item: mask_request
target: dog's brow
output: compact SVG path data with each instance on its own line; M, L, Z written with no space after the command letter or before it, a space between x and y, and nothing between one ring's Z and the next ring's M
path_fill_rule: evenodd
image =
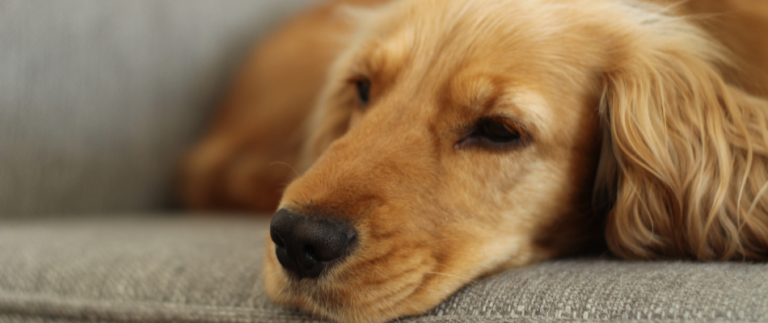
M370 73L378 73L390 74L398 70L405 62L409 57L413 41L412 32L406 31L398 31L398 37L388 37L371 42L366 47L366 54L362 56L363 64Z
M502 90L500 84L491 76L485 76L471 75L465 76L460 73L457 77L452 79L449 86L448 91L451 103L470 108L476 113L484 114L494 107L495 104L502 94Z

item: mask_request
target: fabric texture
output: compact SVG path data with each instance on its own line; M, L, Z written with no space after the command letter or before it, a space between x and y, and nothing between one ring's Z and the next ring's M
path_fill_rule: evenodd
M253 43L287 16L313 0L142 0L120 1L88 0L0 0L0 217L29 218L35 215L95 212L122 212L163 208L173 204L172 185L178 158L200 133L222 91Z
M295 310L274 305L264 293L261 272L269 221L265 219L155 216L81 221L70 220L5 223L0 229L0 322L309 322L322 321ZM768 264L664 262L634 262L606 259L564 259L506 272L468 285L423 317L402 318L399 322L599 322L608 321L639 322L706 321L755 322L768 321Z

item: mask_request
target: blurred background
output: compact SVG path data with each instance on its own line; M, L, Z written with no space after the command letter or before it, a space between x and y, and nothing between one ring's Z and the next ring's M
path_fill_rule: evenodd
M56 217L74 213L100 214L172 209L177 205L173 187L178 159L201 133L228 81L253 44L288 16L313 0L142 0L120 1L86 0L0 0L0 218Z

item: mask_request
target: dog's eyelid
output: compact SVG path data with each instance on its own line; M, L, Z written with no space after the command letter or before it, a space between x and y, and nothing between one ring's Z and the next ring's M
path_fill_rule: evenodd
M525 146L531 143L531 137L526 128L525 124L514 118L504 115L493 115L477 118L473 124L460 128L461 138L454 146L457 150L464 147L478 147L492 149L506 149ZM488 131L491 127L500 124L509 131L508 136L495 138L489 138ZM490 137L495 137L492 133Z
M347 77L346 82L350 84L352 84L363 81L368 81L371 79L370 78L361 73L355 73L351 76Z
M521 122L516 118L510 117L504 114L498 114L500 115L495 115L478 118L473 126L474 127L482 123L487 122L498 122L504 124L509 130L517 132L522 138L523 135L528 136L525 124Z

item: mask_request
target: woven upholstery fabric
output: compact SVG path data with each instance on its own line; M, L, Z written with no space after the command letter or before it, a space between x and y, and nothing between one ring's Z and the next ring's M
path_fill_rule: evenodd
M0 229L0 322L306 322L321 321L294 310L273 305L264 293L261 270L268 227L267 219L238 218L161 217L154 216L92 221L51 221L31 223L3 223ZM507 272L472 283L455 294L425 316L400 319L403 322L596 322L611 321L634 322L708 321L749 322L768 321L768 265L739 263L635 262L605 259L558 260Z
M254 42L290 14L312 0L141 0L119 1L89 0L0 0L0 217L27 218L49 214L61 215L90 212L119 212L156 209L172 205L172 184L178 159L199 134L227 83Z

